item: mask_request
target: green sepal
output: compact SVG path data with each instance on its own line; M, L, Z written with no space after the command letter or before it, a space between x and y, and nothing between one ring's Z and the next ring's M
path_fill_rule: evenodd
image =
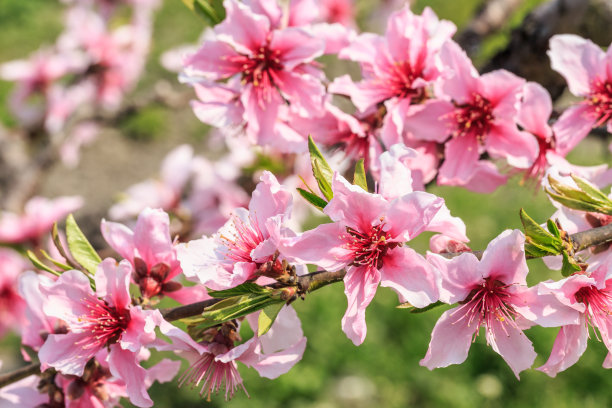
M530 217L527 214L522 208L520 214L521 221L523 225L525 234L525 251L527 256L535 258L551 255L557 255L562 253L563 249L563 243L561 238L552 234L543 228ZM555 225L552 231L556 230L558 234L559 232ZM551 228L550 223L547 227Z
M31 250L27 250L26 255L28 258L36 268L40 269L50 273L56 276L61 276L62 272L57 271L51 268L38 259L38 258Z
M327 201L317 195L305 190L301 188L297 188L298 191L301 196L307 201L314 206L321 210L327 205Z
M364 159L361 159L356 163L354 175L353 184L358 186L362 188L363 190L367 192L368 188L365 169L364 164Z
M563 255L562 267L561 272L564 277L567 277L573 274L573 273L581 271L582 269L577 263L574 258L568 255L567 251L563 251L562 255Z
M73 269L72 267L54 259L45 251L41 249L40 250L41 254L48 260L63 271L65 271Z
M331 200L333 197L333 193L331 187L333 175L333 171L314 142L310 134L308 140L308 145L310 156L313 174L317 182L321 192L327 200Z
M69 214L66 220L66 235L69 249L72 256L91 276L95 275L98 266L101 261L101 259L81 230L78 226L72 214Z
M571 175L578 188L567 185L549 176L548 178L550 187L545 190L551 198L565 206L572 209L589 212L595 212L612 215L612 201L600 190L595 186L586 180L575 175Z
M257 335L261 336L268 332L274 322L280 311L284 305L284 303L276 303L262 309L259 315L258 320L258 330Z

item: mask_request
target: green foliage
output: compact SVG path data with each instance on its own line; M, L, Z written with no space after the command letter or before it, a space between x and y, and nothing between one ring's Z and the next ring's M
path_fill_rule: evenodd
M157 139L165 134L167 130L167 110L160 107L147 107L128 115L122 119L119 125L123 133L132 139L140 141L151 141Z
M66 235L71 256L92 276L95 275L98 265L101 261L101 259L91 244L78 226L72 214L69 214L66 220Z
M323 195L329 202L333 197L333 193L331 188L333 175L333 171L314 142L310 134L308 140L308 145L313 174L318 184L320 190Z
M363 190L368 191L368 187L367 182L365 169L364 164L364 159L361 159L356 163L354 175L353 184L358 186L362 188Z
M223 5L222 0L182 0L183 3L192 11L197 15L202 18L208 23L213 26L219 23L224 20L225 16L225 11Z
M551 189L547 188L546 191L551 198L563 205L569 208L581 211L594 212L610 215L612 215L612 201L600 190L595 186L586 180L574 175L570 175L576 184L577 188L565 184L549 176L548 178Z

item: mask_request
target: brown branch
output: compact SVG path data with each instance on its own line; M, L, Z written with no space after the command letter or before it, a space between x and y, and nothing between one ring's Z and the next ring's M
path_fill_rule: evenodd
M0 388L16 382L32 375L39 374L40 372L40 363L33 363L15 370L6 374L0 375Z
M580 251L588 248L592 246L596 246L610 242L612 242L612 224L610 224L605 226L599 227L589 230L572 234L571 237L574 247L576 251Z

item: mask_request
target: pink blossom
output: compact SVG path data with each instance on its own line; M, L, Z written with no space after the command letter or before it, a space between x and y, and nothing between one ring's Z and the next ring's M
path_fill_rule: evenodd
M31 199L26 203L22 214L17 214L9 212L3 212L0 216L0 242L7 243L21 243L30 242L37 244L42 236L50 230L54 223L60 220L64 217L82 206L82 198L74 196L72 197L62 197L54 199L49 199L41 197L35 197Z
M236 208L233 216L212 238L206 237L179 245L178 258L186 276L196 278L201 283L212 289L228 289L256 277L257 268L274 257L281 234L289 233L283 227L284 221L290 217L292 201L291 193L280 185L272 173L265 170L252 196L248 210L244 208Z
M342 320L342 328L356 346L362 343L366 335L365 311L375 293L379 283L383 286L390 287L398 293L401 302L407 302L420 308L438 300L437 276L427 262L411 248L404 246L404 242L413 238L423 231L429 229L429 225L444 204L442 199L424 192L409 192L398 194L391 201L379 194L371 194L356 186L350 184L341 176L335 173L332 184L334 196L323 210L334 222L321 225L295 238L284 238L281 250L282 254L298 262L311 263L330 271L335 271L346 268L345 291L348 301L348 308Z
M32 375L23 379L0 388L0 408L36 408L42 406L46 403L50 402L48 394L38 392L37 387L40 380L39 376ZM0 360L0 368L2 367L2 363Z
M227 13L225 21L215 27L215 39L204 43L198 52L188 58L186 68L187 75L215 81L219 81L236 76L241 76L243 85L241 89L240 101L244 107L243 117L248 135L259 142L261 138L273 134L279 108L285 101L291 101L291 109L306 115L316 115L322 109L324 90L320 81L322 72L311 63L324 52L324 43L298 28L275 29L269 18L263 15L254 13L249 7L234 0L225 0L224 5Z
M434 59L443 42L450 38L457 28L452 23L444 20L440 21L431 9L426 8L421 16L414 15L407 6L390 16L384 38L370 33L365 33L356 38L351 45L340 52L339 56L360 63L364 79L352 89L347 89L352 101L362 113L378 103L393 99L392 104L387 107L392 109L403 99L419 101L424 95L424 87L436 79L440 73L435 64Z
M255 369L263 377L273 379L287 372L302 358L306 345L306 339L303 335L300 322L295 311L290 307L284 307L279 313L274 323L268 332L261 337L255 336L242 344L236 345L240 339L237 326L230 322L209 329L204 333L205 340L200 343L194 342L186 333L167 323L160 326L161 331L172 340L173 345L160 347L160 349L178 351L189 361L190 365L178 381L181 386L187 383L200 388L200 395L206 395L209 399L212 392L217 392L225 387L225 399L232 398L237 389L242 388L246 393L236 362L240 361L247 366ZM257 314L247 317L253 331L257 333Z
M581 140L586 136L593 127L604 125L607 121L608 131L612 133L612 121L608 121L612 116L612 47L609 47L607 53L602 51L600 47L589 40L572 34L554 35L550 41L550 49L548 53L551 60L551 66L565 78L571 93L584 99L579 103L567 109L561 116L554 126L555 132L560 149L566 152L572 149Z
M104 350L98 354L96 359L89 362L82 377L68 376L58 374L55 380L59 388L63 391L65 408L109 408L119 406L120 398L128 396L125 383L118 379L113 377L106 362L106 356ZM154 366L146 370L145 387L149 388L155 380L161 383L171 381L176 375L180 368L180 362L164 359Z
M446 303L459 303L459 305L443 313L433 330L430 344L426 355L419 364L431 369L462 363L467 357L470 346L480 327L484 325L487 342L508 364L517 377L521 371L531 367L536 356L530 341L524 334L519 324L523 312L520 308L527 304L526 287L526 276L528 271L523 247L525 238L519 230L507 230L489 243L480 261L471 253L465 253L451 259L435 254L428 254L428 261L442 273L442 284L440 290L440 300Z
M468 57L455 42L448 41L441 48L440 59L446 74L437 82L436 93L439 98L428 101L424 105L412 106L406 112L404 128L415 139L445 143L444 162L439 171L438 181L440 184L463 185L475 190L484 192L493 190L505 181L492 164L478 159L486 151L493 159L504 158L512 167L527 168L532 165L538 154L538 142L532 135L519 131L515 122L524 81L505 70L495 71L479 76Z
M20 329L21 325L25 324L25 302L17 291L19 275L31 266L18 252L8 248L0 248L0 337L4 336L9 329Z
M169 225L170 221L167 213L162 210L146 208L139 216L134 231L122 224L102 220L101 230L104 237L111 247L132 264L134 271L132 278L139 287L143 297L149 299L155 296L162 296L166 295L182 303L189 303L208 298L204 288L183 288L180 282L174 280L182 271L176 255L176 249L170 237ZM196 293L197 289L201 293Z
M65 332L65 326L61 321L54 317L48 316L45 312L45 304L43 295L39 286L52 286L54 281L48 277L42 274L38 274L32 271L26 271L19 276L19 293L26 303L25 310L25 318L22 323L21 332L22 340L22 344L30 347L35 350L39 350L44 343L49 334Z
M540 306L532 309L533 315L529 317L537 324L547 327L561 326L549 358L545 364L537 369L544 372L552 377L576 363L586 349L590 327L596 333L596 337L604 343L608 350L612 350L612 320L610 316L612 308L612 280L609 275L610 265L609 261L602 264L591 265L584 274L576 274L556 282L550 281L541 282L537 287L537 294L540 299Z
M95 276L96 294L92 292L90 280L81 272L73 270L64 272L52 286L39 286L45 300L45 312L48 316L63 320L67 324L68 332L63 334L50 334L39 351L39 356L43 370L51 366L63 374L68 375L82 376L87 362L101 350L108 347L108 364L111 375L125 382L129 399L136 405L145 407L153 404L147 393L145 384L146 370L139 365L138 353L143 346L152 343L155 339L155 329L163 320L158 310L146 310L131 305L129 285L132 268L127 260L117 264L114 259L108 258L100 264Z

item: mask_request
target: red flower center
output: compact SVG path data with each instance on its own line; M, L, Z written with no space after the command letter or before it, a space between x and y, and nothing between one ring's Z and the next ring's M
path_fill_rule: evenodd
M84 349L98 349L103 347L108 344L112 344L118 341L122 334L126 330L130 320L129 309L119 310L110 306L105 302L99 299L87 298L82 300L83 304L87 307L88 313L79 317L79 322L78 326L81 332L89 332L91 335L76 343Z
M395 242L388 242L389 235L383 229L384 224L380 224L372 227L368 232L361 232L350 227L346 227L347 234L344 237L346 242L344 247L352 251L354 255L352 265L357 266L363 266L381 268L383 264L383 259L389 249L396 247L399 244Z
M599 119L596 126L600 126L612 117L612 83L608 81L605 82L600 80L595 82L592 88L594 91L590 94L585 102L593 107Z
M493 108L490 102L479 94L475 93L472 100L468 103L456 106L457 109L454 112L454 118L459 128L453 136L456 137L470 135L474 136L482 143L490 129L490 125L493 119Z
M234 215L232 222L234 229L233 236L229 237L224 235L219 236L223 243L227 248L226 257L236 262L252 262L251 253L265 238L257 223L249 218L246 222L235 216Z
M472 289L470 293L463 303L454 313L461 313L462 317L455 322L456 323L462 320L467 320L467 325L477 324L479 328L483 323L487 330L492 330L495 319L503 324L504 330L506 324L516 328L515 318L517 313L511 305L514 295L508 290L511 285L507 285L500 281L489 278L485 278L483 282ZM479 334L476 331L475 335Z
M593 327L608 327L610 317L612 314L612 293L598 289L595 286L581 287L574 295L576 300L586 306L586 310L587 324Z
M421 96L424 96L424 91L423 87L414 88L413 85L414 81L422 76L423 67L413 67L409 61L404 61L400 62L396 62L389 66L385 80L385 87L386 85L397 98L411 98L420 99Z

